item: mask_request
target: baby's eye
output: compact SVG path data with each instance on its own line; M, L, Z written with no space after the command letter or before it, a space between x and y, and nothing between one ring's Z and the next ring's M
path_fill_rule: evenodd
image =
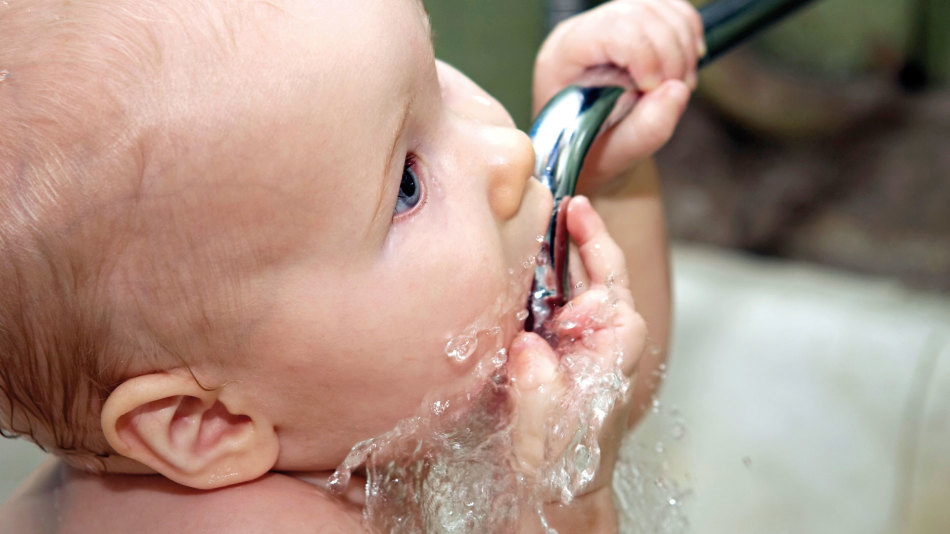
M412 155L406 158L396 204L394 210L394 215L398 215L414 208L420 201L422 197L422 191L421 184L414 168L415 164L415 159Z

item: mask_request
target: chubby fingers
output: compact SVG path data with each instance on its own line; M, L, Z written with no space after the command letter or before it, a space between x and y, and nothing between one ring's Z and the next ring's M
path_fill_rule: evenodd
M514 398L513 438L515 454L520 468L527 473L534 473L541 467L544 460L546 439L548 434L547 421L548 413L557 406L565 388L558 374L558 357L551 347L537 334L525 332L518 336L510 347L508 368L510 381L513 386Z
M595 184L603 181L600 177L612 178L629 168L631 164L653 154L669 140L687 107L691 93L686 83L678 80L666 80L655 90L641 96L629 115L602 135L597 137L588 154L585 167L580 180L580 184Z
M697 10L687 0L665 0L649 5L657 17L665 21L665 25L650 26L655 29L653 40L658 43L667 42L676 42L679 48L679 57L665 63L667 78L674 78L683 80L694 89L696 85L696 66L699 60L706 52L706 47L702 21Z
M643 92L653 91L667 79L679 79L691 87L695 86L695 70L698 59L705 51L702 24L697 11L685 0L615 0L560 24L545 42L536 60L535 83L536 110L562 88L581 79L588 69L609 64L628 73Z
M635 373L646 345L647 329L643 317L634 310L631 304L632 300L627 289L609 290L600 285L572 299L569 304L560 310L552 324L558 338L557 353L588 359L604 369L617 368L629 378Z
M576 196L570 200L567 215L567 231L577 246L578 252L591 284L610 286L617 284L625 288L629 285L625 256L623 252L610 235L602 219L593 208L589 200L583 196Z
M626 68L642 91L647 92L654 90L666 79L679 79L694 87L696 83L695 67L702 51L702 26L696 11L682 9L687 3L681 0L618 0L615 7L618 11L617 20L622 21L618 31L638 38L643 44L643 50L637 50L632 46L622 47L609 42L604 46L611 46L614 51L611 55L616 65Z
M629 277L624 253L608 233L604 222L595 211L586 197L579 196L572 199L568 208L567 223L568 231L577 244L578 254L590 279L590 290L574 298L557 315L558 335L560 340L578 340L565 347L569 351L582 351L604 363L619 355L623 372L628 376L633 374L645 347L647 334L646 325L642 316L635 311L633 297L629 289Z

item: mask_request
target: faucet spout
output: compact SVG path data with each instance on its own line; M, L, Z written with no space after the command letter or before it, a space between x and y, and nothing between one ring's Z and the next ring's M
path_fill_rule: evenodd
M570 294L567 266L568 241L565 226L566 208L575 190L584 159L591 145L624 92L622 86L588 87L571 86L554 97L541 112L530 134L535 152L535 177L553 193L554 208L542 247L540 259L535 269L534 282L529 301L529 318L525 329L532 330L543 326L555 309L564 304L566 295Z
M554 210L542 246L528 303L529 316L525 325L525 330L538 332L551 343L556 342L545 329L545 324L570 296L571 290L568 269L569 242L565 226L566 207L574 193L585 157L597 136L624 117L634 105L638 94L629 77L614 68L604 67L590 70L581 83L567 87L550 100L536 118L530 133L536 156L534 176L553 192ZM706 35L707 53L699 62L700 67L756 32L812 0L714 0L699 9Z

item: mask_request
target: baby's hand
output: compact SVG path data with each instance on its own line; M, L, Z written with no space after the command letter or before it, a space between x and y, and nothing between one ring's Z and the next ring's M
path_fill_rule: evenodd
M702 23L696 10L685 0L613 0L597 8L572 18L558 25L542 46L536 61L534 79L535 113L559 91L570 84L592 82L592 75L607 66L616 67L619 77L630 78L642 95L630 115L597 140L589 152L578 188L581 193L597 192L601 186L662 146L670 137L686 106L691 89L695 87L697 61L705 52Z
M642 317L634 311L633 298L629 290L624 255L607 232L603 222L585 197L574 197L568 209L567 228L578 247L580 257L589 279L589 289L571 300L556 316L549 328L559 335L557 347L553 348L537 334L523 333L513 343L510 352L509 377L514 387L515 409L514 435L516 455L522 471L545 476L565 458L574 464L578 443L586 442L578 436L593 429L597 433L589 439L595 447L599 444L599 464L592 467L593 479L586 479L577 493L568 496L558 487L548 500L565 502L573 497L609 487L609 482L631 404L632 387L622 387L634 374L645 345L646 329ZM592 462L598 462L597 451L592 451ZM605 398L614 400L612 405L603 403ZM586 383L577 381L579 377L592 380ZM598 391L607 395L599 397L592 395ZM606 407L607 413L596 413Z

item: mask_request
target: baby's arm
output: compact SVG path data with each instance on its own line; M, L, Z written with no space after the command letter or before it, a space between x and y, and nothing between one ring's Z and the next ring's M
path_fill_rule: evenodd
M666 358L670 326L670 284L667 241L657 170L650 156L669 139L685 108L696 79L695 66L704 49L701 21L695 9L686 0L616 0L561 24L545 42L536 62L534 92L536 111L564 86L583 80L588 69L611 64L630 77L643 94L629 116L599 138L589 152L578 187L578 193L587 195L603 218L610 233L624 252L631 276L630 289L649 330L648 348L641 361L630 422L634 423L648 405L659 383L659 368Z
M639 313L644 317L648 331L647 348L642 357L633 395L634 399L629 421L630 426L634 425L642 416L660 385L661 365L665 365L670 334L671 316L671 293L668 243L658 174L653 159L647 159L625 175L627 191L616 194L594 195L591 199L594 208L601 214L609 231L625 254L630 276L629 284Z

